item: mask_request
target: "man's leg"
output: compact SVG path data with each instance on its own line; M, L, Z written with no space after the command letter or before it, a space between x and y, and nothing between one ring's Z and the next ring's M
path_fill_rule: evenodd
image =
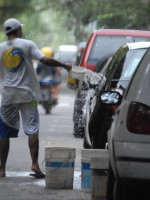
M58 84L55 89L54 98L57 99L58 97L59 92L61 87L61 84Z
M32 162L32 166L31 170L35 172L36 170L37 172L40 171L40 170L38 162L39 146L39 141L38 134L30 134L29 137L29 145L30 151Z
M45 176L41 171L39 167L38 159L39 149L39 139L38 135L39 131L39 116L37 106L37 102L33 101L34 102L26 103L21 105L20 108L22 119L24 131L28 136L28 144L29 146L32 163L31 170L35 173L29 174L37 178L44 178Z
M5 176L5 171L7 159L9 150L9 146L10 146L9 142L9 138L0 138L0 176Z

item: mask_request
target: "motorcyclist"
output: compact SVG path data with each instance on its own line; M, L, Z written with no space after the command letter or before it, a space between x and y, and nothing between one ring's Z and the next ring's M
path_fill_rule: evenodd
M52 77L52 81L54 93L53 100L52 104L55 105L58 103L58 94L60 90L61 82L61 72L60 67L53 67L49 68L45 65L43 63L39 62L37 68L37 74L39 78L39 80L40 82L43 78L48 77ZM47 56L50 57L54 57L54 51L49 47L44 47L40 50Z

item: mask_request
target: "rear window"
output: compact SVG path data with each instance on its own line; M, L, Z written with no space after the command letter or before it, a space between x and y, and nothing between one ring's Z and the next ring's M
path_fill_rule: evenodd
M126 43L142 41L150 41L150 38L146 37L141 37L123 36L107 36L97 35L93 45L88 61L88 64L95 64L103 57L109 54L114 54L119 48L121 46Z

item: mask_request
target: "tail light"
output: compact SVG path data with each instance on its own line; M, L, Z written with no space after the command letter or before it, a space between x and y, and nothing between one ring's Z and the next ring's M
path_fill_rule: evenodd
M147 106L143 104L134 102L132 103L131 103L128 111L127 120L127 128L130 132L138 134L150 134L150 107Z

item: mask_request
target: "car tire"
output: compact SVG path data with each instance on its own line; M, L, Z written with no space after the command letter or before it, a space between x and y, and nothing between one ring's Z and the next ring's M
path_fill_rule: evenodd
M123 200L128 199L127 190L127 189L124 184L122 180L118 178L115 180L114 189L114 200Z
M109 162L108 174L107 189L106 199L109 200L114 200L114 195L113 197L114 193L114 189L115 181L115 176L112 169L111 165Z
M138 200L138 197L137 197L135 192L133 192L132 184L130 183L132 183L129 178L129 180L124 180L117 177L115 180L114 189L114 200Z
M92 143L92 149L105 149L107 141L107 134L105 129L105 125L103 125L99 128L100 138L98 133L93 136Z
M91 149L91 147L87 142L85 137L84 136L83 143L83 148L86 149Z
M121 179L119 177L115 177L115 176L110 163L109 164L108 173L107 190L106 199L109 200L128 200L126 199L130 200L130 192L127 182L125 182Z
M48 102L49 101L44 101L43 104L44 110L45 108L45 114L50 114L51 108L51 107Z
M93 112L90 118L89 125L89 133L91 140L92 145L92 149L104 149L107 141L106 122L106 117L105 115L106 111L105 106L98 102L95 107Z

